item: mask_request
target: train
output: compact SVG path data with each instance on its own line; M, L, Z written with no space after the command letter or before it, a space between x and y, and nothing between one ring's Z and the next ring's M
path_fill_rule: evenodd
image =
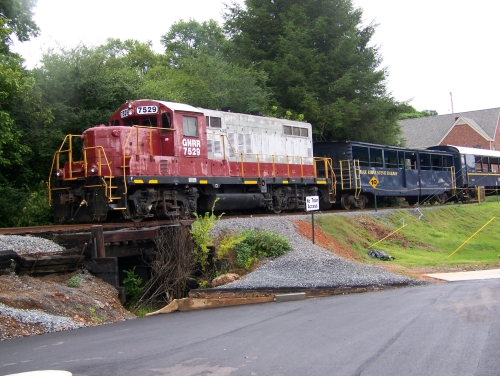
M468 201L481 198L481 189L496 187L499 176L499 152L447 146L436 146L424 150L410 149L351 141L335 142L313 142L312 125L307 122L200 108L186 104L148 99L126 101L111 117L108 122L87 129L80 135L67 135L54 155L47 184L54 217L59 223L100 222L121 218L138 222L150 218L190 218L195 214L214 210L220 212L232 211L247 212L258 210L274 212L306 210L307 197L318 197L320 210L328 210L338 203L343 209L362 208L376 198L404 197L410 205L425 201L444 203L450 200Z
M342 142L319 142L314 145L315 155L330 158L334 167L333 173L337 178L336 186L337 200L343 209L362 208L370 201L374 201L377 196L384 200L395 198L404 198L410 206L424 203L435 204L444 204L448 202L476 202L484 199L486 194L498 193L498 183L500 179L500 151L445 145L434 146L423 149L413 149L351 141Z

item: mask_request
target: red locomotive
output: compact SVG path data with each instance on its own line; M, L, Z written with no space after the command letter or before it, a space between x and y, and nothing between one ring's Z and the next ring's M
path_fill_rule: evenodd
M328 206L335 200L335 178L331 173L331 159L313 157L311 124L304 122L197 108L189 105L155 100L138 100L125 103L111 117L108 124L89 128L81 136L68 135L54 157L51 176L55 176L55 184L48 183L55 218L61 222L85 222L104 221L115 213L121 213L124 218L136 221L151 217L163 218L172 216L189 217L192 213L210 211L216 202L215 211L268 209L277 213L284 210L304 210L307 196L320 196L320 204ZM75 150L75 138L81 138L82 150Z

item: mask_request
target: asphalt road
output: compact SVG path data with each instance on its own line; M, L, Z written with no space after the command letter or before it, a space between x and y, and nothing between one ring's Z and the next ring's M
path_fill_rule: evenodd
M500 375L500 279L457 282L280 303L272 303L161 315L114 324L0 342L0 375L12 373L46 369L66 370L76 375L375 375L454 375Z

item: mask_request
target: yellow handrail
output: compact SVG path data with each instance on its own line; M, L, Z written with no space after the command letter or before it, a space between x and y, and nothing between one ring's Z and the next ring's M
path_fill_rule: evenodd
M51 202L51 180L53 176L54 168L55 166L55 170L59 170L60 166L60 154L64 153L68 154L69 179L73 179L73 158L72 141L73 137L80 137L80 135L75 135L70 134L66 135L61 144L58 151L55 152L53 158L50 171L47 182L48 202L50 206ZM68 149L63 150L63 148L68 141L69 143Z
M123 172L124 194L128 193L128 187L126 179L126 159L131 156L126 154L126 150L131 134L135 129L136 135L136 155L139 155L139 129L141 128L145 129L149 129L150 147L149 149L150 155L153 155L153 144L152 140L153 130L161 131L164 130L175 131L175 128L164 128L145 126L135 125L131 126L122 149L123 159Z
M226 134L221 134L210 132L210 133L221 137L223 141L223 160L226 160L225 147L225 139L227 139L227 142L232 152L236 157L239 161L241 168L241 174L244 179L245 175L245 171L244 167L245 157L255 156L258 170L257 175L260 179L261 175L260 166L263 157L267 156L271 158L271 161L273 168L272 174L275 179L276 177L276 164L275 157L284 157L286 161L287 171L287 177L290 178L291 177L290 168L290 159L296 158L300 158L301 177L305 176L303 170L304 166L303 159L306 158L311 158L313 161L314 171L314 175L317 179L317 175L315 163L314 164L315 157L307 157L296 155L296 156L277 154L271 154L249 153L239 152L235 150L229 139Z
M105 196L111 199L112 195L112 180L113 176L111 168L111 164L108 159L105 151L102 146L95 146L93 147L86 147L83 149L84 155L84 177L88 177L87 151L93 149L97 149L97 160L98 176L102 176L102 167L103 163L101 163L101 152L102 150L104 161L105 159L105 164L108 168L109 172L109 186L106 182L104 178L103 180L105 188L105 192L109 191L108 195Z

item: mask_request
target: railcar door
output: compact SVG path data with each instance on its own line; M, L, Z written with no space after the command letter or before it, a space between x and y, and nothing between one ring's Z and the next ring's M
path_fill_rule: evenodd
M414 196L420 195L419 172L417 168L417 159L416 152L412 151L401 153L403 156L402 166L403 166L405 172L404 174L403 185L408 191L409 195Z
M161 128L159 132L161 149L161 156L174 156L174 141L172 115L168 112L163 112L161 115L160 122Z

